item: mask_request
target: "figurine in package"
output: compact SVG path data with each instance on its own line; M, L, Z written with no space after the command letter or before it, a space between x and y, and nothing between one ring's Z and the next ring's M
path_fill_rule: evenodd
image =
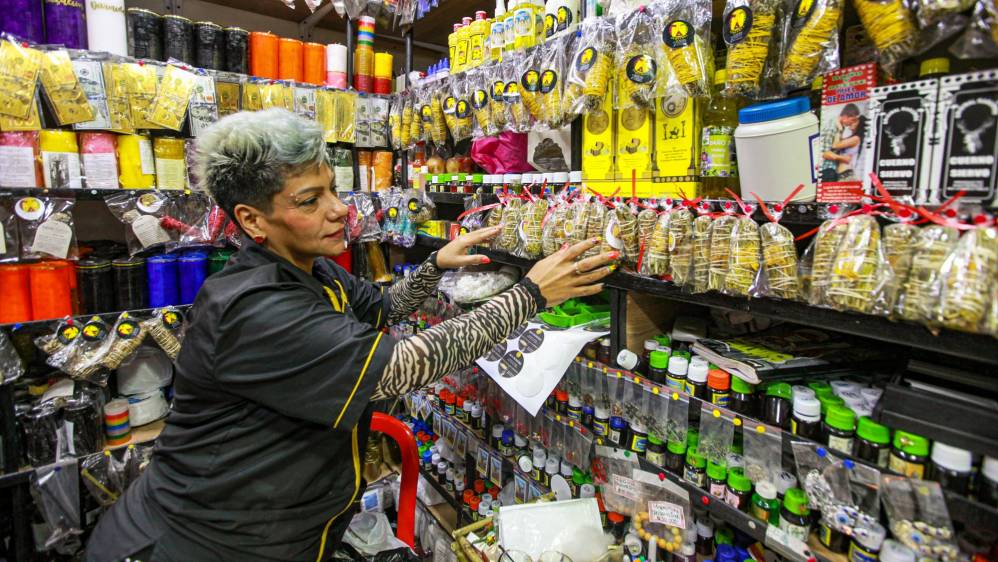
M21 241L21 258L26 259L34 259L46 257L61 259L76 259L78 255L76 243L73 214L74 200L66 198L54 198L23 197L14 202L14 212L18 219L18 228Z

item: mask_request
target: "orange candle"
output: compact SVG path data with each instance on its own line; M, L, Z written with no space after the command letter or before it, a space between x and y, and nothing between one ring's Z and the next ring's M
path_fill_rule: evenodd
M33 317L32 313L29 274L29 266L16 264L14 265L0 265L0 323L12 323L30 321Z
M321 85L324 83L326 71L325 64L326 49L324 45L312 42L304 43L304 55L303 70L304 82L312 84Z
M280 38L279 43L278 71L279 79L284 80L293 80L299 82L303 81L303 43L299 40L288 38Z
M31 306L34 320L47 320L72 315L73 311L71 300L71 288L68 282L67 263L56 261L54 262L42 262L31 265L29 278L31 294Z
M278 79L278 36L268 32L250 32L249 47L250 71L253 76L272 79Z

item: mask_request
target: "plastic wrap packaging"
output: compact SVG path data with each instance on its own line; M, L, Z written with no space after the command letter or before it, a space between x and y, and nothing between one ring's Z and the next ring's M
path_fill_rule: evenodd
M566 243L570 246L577 244L586 238L587 230L586 217L588 206L588 197L580 195L569 202L565 220Z
M668 275L669 271L669 235L671 223L671 213L667 211L658 215L655 225L644 248L641 260L640 273L645 275L656 276Z
M16 262L19 258L20 250L20 242L17 215L13 211L13 201L4 201L0 203L0 263Z
M889 280L893 275L882 251L880 240L880 228L875 218L871 215L856 215L848 219L846 231L835 255L829 275L826 294L829 304L837 309L872 314L886 314L888 307L884 299Z
M710 251L707 290L724 291L726 277L728 272L732 243L732 232L737 221L736 217L730 214L726 214L713 221L710 228Z
M532 52L521 52L513 54L508 63L504 60L500 67L503 73L504 91L503 99L507 110L508 125L506 130L514 132L526 132L530 130L532 123L531 113L527 108L521 85L522 71L529 69L532 62ZM531 99L536 102L535 97Z
M62 366L61 369L75 379L84 380L100 386L105 386L109 373L102 370L101 361L109 348L110 340L108 336L110 328L100 317L94 316L82 326L80 336L73 347L73 351Z
M606 216L609 211L603 201L593 197L586 205L579 218L579 224L585 224L585 236L579 241L598 238L605 236L606 224ZM601 246L597 245L586 251L579 259L583 259L599 255Z
M975 6L971 21L965 32L949 49L951 53L961 59L986 58L998 57L998 2L994 0L978 0Z
M412 91L400 94L401 116L401 126L399 134L399 140L401 148L406 149L411 148L415 142L414 138L418 136L418 128L419 126L418 115L414 110ZM415 123L417 130L415 136L413 129Z
M692 231L692 244L693 248L691 282L687 285L693 293L707 292L710 264L710 231L713 221L709 213L703 213L694 220Z
M672 441L686 444L689 419L689 401L687 397L676 392L669 392L669 406L667 412L665 437L667 442Z
M27 118L35 105L35 86L42 64L42 53L35 49L29 48L12 38L8 37L0 41L0 89L0 94L6 102L0 108L0 112L4 115L19 119Z
M518 230L519 240L517 255L525 258L536 259L542 256L543 252L542 228L543 222L548 210L549 204L546 199L539 198L524 203L521 214L521 223Z
M939 295L938 305L935 315L935 322L945 328L967 332L978 332L987 315L992 288L995 283L995 274L998 269L998 229L982 227L966 231L943 263L938 278L939 288L933 291Z
M633 204L629 204L619 203L614 210L617 220L620 238L623 243L623 250L621 254L622 262L632 267L636 264L640 254L640 242L638 232L638 225L636 209Z
M620 224L616 212L616 205L604 210L601 232L600 244L597 246L599 255L602 254L616 251L623 255L623 241L620 235ZM608 204L613 205L613 203Z
M671 214L668 235L669 267L673 282L678 286L684 287L689 283L692 272L693 254L693 224L695 220L692 212L684 206Z
M391 148L397 151L403 148L402 141L402 113L404 104L402 94L392 96L388 116L388 124L389 140Z
M127 312L123 312L118 318L110 334L110 342L106 353L100 362L104 368L111 370L117 369L141 344L147 334L139 321L135 319Z
M886 259L891 268L893 275L888 284L885 294L891 313L896 313L896 306L900 291L906 283L911 267L915 246L919 233L919 228L908 221L891 223L883 228L881 245Z
M840 219L830 219L821 224L810 249L806 253L810 255L810 275L802 276L802 280L809 289L808 301L813 306L830 306L827 293L836 255L848 228L847 223Z
M880 473L877 469L849 461L838 460L824 448L811 442L793 442L792 447L799 480L808 497L810 508L821 511L821 522L824 526L849 536L862 535L878 525L880 507L879 488Z
M923 31L941 22L948 20L954 23L954 17L959 16L961 13L966 12L975 5L975 0L915 0L915 9L919 26Z
M394 189L380 192L382 200L382 208L384 213L383 228L385 240L398 246L410 247L415 243L416 225L413 220L413 214L408 204L410 200L414 198L414 194Z
M734 434L734 427L733 419L727 415L720 409L713 405L702 404L700 418L699 435L697 449L699 454L715 464L725 465L727 461L727 456L730 450Z
M31 478L31 492L38 509L41 513L44 524L35 529L36 546L41 550L54 550L64 554L71 554L81 547L79 537L83 532L82 527L79 492L79 473L76 459L68 459L49 465L36 468Z
M14 212L18 218L18 227L21 244L21 259L38 259L46 257L61 259L77 259L78 255L74 226L73 209L75 203L74 199L51 197L44 198L32 197L25 197L17 200L14 205Z
M782 435L780 429L746 419L742 429L745 470L745 475L756 485L761 482L767 481L775 484L775 478L782 470Z
M765 68L774 36L782 27L777 20L781 11L780 0L728 0L724 11L722 29L724 40L728 47L726 63L727 76L726 81L726 92L730 95L738 95L754 97L760 93Z
M637 219L637 223L639 247L639 252L645 252L658 220L658 212L653 205L646 205L638 212Z
M569 207L565 197L560 194L552 204L548 214L544 221L542 233L542 253L546 257L556 253L567 240L567 236L565 228L567 223L566 219L569 212Z
M991 297L989 302L987 314L981 328L982 333L998 338L998 282L992 284Z
M447 82L442 82L441 84L427 87L429 101L430 115L428 140L433 142L438 146L443 146L447 140L447 129L445 116L443 110L443 102L446 95ZM424 128L427 123L424 115ZM459 81L462 85L464 81ZM425 130L423 135L426 136Z
M652 109L660 88L661 75L666 70L659 68L658 58L659 54L655 20L644 8L616 17L618 44L615 60L617 93L616 100L616 109L643 108Z
M881 479L881 494L889 523L890 531L897 540L915 552L918 556L945 562L954 562L964 558L955 542L955 535L941 487L938 483L884 474Z
M427 142L431 140L431 131L433 119L432 110L430 106L431 91L427 85L412 89L413 107L413 118L410 130L411 143L414 145L420 142Z
M797 300L801 298L800 283L798 277L798 262L793 232L773 220L758 227L762 251L762 268L752 291L753 296L763 296L791 300Z
M60 125L68 125L90 121L95 118L94 111L74 71L72 62L67 51L63 49L44 52L40 77L44 92Z
M758 224L749 216L742 216L737 218L730 235L730 249L727 270L724 280L723 291L727 294L739 296L749 296L761 267L761 242Z
M377 219L377 213L374 202L370 194L361 192L350 194L344 202L349 205L348 218L348 228L349 240L351 244L367 242L381 242L383 235L382 228Z
M475 138L494 135L499 133L500 129L493 117L491 93L492 84L490 78L491 69L484 67L479 67L467 73L467 80L468 98L474 117L474 127L473 134Z
M566 113L563 104L563 92L565 73L565 59L574 48L575 34L566 34L561 38L545 43L538 69L540 73L539 78L538 100L542 113L541 122L551 130L557 129L566 123Z
M167 214L161 219L160 224L164 229L176 233L177 241L175 248L200 247L221 244L219 239L225 218L224 212L214 204L209 195L199 192L194 192L181 196L175 195L169 198L167 206Z
M132 256L149 249L158 248L168 249L175 244L175 235L163 227L162 219L167 216L168 200L165 195L157 191L150 191L140 194L125 192L105 196L105 204L118 220L127 225L126 234L126 243Z
M25 372L24 365L13 344L5 331L0 331L0 384L5 384L10 383L20 378Z
M642 471L633 471L633 476L636 481L636 497L631 522L631 533L636 534L645 548L657 553L656 557L670 558L669 553L679 553L683 546L688 530L695 528L695 518L690 505L689 492L655 474Z
M182 312L171 306L155 310L151 318L142 323L143 329L172 360L176 359L180 351L185 329L184 317Z
M653 10L658 19L661 32L661 48L678 82L690 97L709 97L713 68L712 52L710 38L711 2L704 0L669 0L653 4L649 9Z
M602 446L597 446L595 450L596 456L593 462L593 468L594 484L598 485L602 491L602 498L607 509L626 515L634 515L638 499L635 494L637 484L632 480L633 471L639 467L638 461L635 455L624 456L623 451Z
M612 54L616 48L616 30L611 18L590 18L581 23L579 37L567 67L564 100L564 108L569 117L580 115L598 109L603 102L613 70Z
M493 241L493 248L511 253L516 250L518 239L518 229L522 218L523 204L523 200L518 197L514 196L507 201L500 216L501 220L502 229L499 235Z
M124 491L121 486L120 476L115 465L119 464L114 459L110 451L106 451L101 455L91 455L83 459L81 463L81 480L92 497L103 507L109 507L114 504Z
M839 67L839 51L838 38L843 19L845 0L815 0L808 2L790 2L788 6L789 17L785 18L782 45L781 83L785 92L809 87L817 76Z
M546 48L541 46L525 51L521 57L514 59L517 63L517 76L520 98L524 107L533 120L540 121L544 119L544 109L541 103L540 89L541 85L540 75Z
M509 125L509 119L505 97L505 72L504 65L483 65L478 72L479 87L484 87L489 95L489 116L497 133L506 130Z
M192 93L198 80L196 75L173 65L168 65L154 103L148 115L149 122L173 130L180 131L183 125Z
M881 64L891 72L897 63L915 53L918 45L918 33L913 15L906 4L907 0L852 0L855 8L863 25L878 51Z
M60 449L59 428L57 421L58 415L57 408L53 402L49 401L34 406L18 416L25 438L24 454L29 464L38 467L55 462Z
M416 225L420 225L434 219L436 208L435 204L425 189L411 189L404 192L406 206L411 214L412 222Z
M957 243L960 233L954 228L933 224L922 227L918 235L911 261L911 267L902 292L898 299L899 316L904 320L928 323L933 319L933 310L939 297L938 291L940 287L938 281L943 264Z

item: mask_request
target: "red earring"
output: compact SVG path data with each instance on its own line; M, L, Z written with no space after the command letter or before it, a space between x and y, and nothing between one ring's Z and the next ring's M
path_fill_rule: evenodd
M254 241L258 244L262 244L265 240L264 236L260 235L252 237Z

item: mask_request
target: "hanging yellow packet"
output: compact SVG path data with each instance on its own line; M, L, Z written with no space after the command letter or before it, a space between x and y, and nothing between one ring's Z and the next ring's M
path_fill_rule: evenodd
M260 86L260 91L261 109L265 110L277 107L280 108L284 108L284 102L283 93L280 88L280 84L275 82L263 85Z
M316 114L318 123L321 125L324 133L324 138L326 142L336 142L336 129L334 124L335 114L333 91L323 89L319 89L316 93Z
M28 118L35 98L35 86L41 66L41 51L21 46L10 40L0 41L0 114L2 114L21 119Z
M258 111L262 109L262 99L261 84L251 80L244 85L242 95L242 105L244 110L251 111Z
M189 102L198 78L194 74L172 65L168 65L162 81L161 87L150 115L149 121L170 129L179 131L183 125Z
M337 136L339 142L352 143L356 142L356 133L355 126L357 92L342 91L338 93L336 107L336 112Z
M110 123L113 130L121 133L132 134L134 130L128 94L128 64L123 64L106 62L102 65L104 74Z
M67 125L94 120L94 112L74 71L72 62L67 51L61 49L45 52L42 59L43 63L40 76L42 85L56 117L61 125Z
M290 111L295 111L294 88L286 83L281 83L281 90L283 97L283 107Z
M126 75L126 89L128 93L128 103L130 108L131 122L132 126L137 129L157 129L161 128L151 121L152 109L157 97L159 86L158 74L155 65L130 63L123 65ZM183 115L176 118L182 121Z
M216 81L215 85L218 103L217 103L219 118L236 113L240 110L240 84L235 82L228 82Z
M27 118L16 118L8 115L0 114L0 131L4 132L25 131L37 131L41 129L40 115L37 102L31 104L31 109Z

